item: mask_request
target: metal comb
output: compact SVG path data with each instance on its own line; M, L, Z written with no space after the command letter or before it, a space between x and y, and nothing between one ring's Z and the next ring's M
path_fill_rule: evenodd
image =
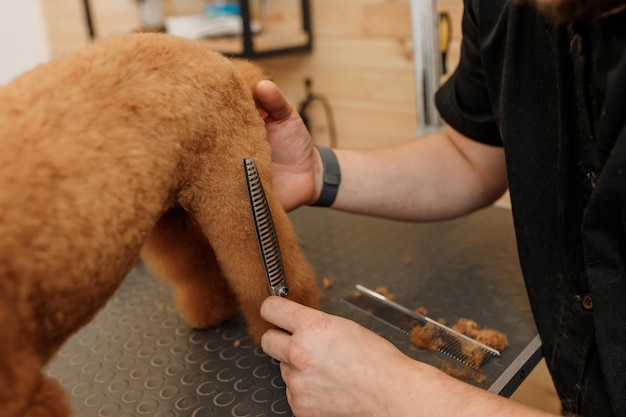
M500 352L457 331L392 301L386 297L361 285L356 285L356 292L342 300L386 324L408 335L418 326L422 327L429 326L430 336L431 341L438 341L431 345L432 348L477 370L491 357L501 357Z
M284 297L288 296L289 290L286 282L282 258L274 224L270 210L260 178L253 158L245 158L243 163L252 214L258 243L265 271L269 286L270 294Z

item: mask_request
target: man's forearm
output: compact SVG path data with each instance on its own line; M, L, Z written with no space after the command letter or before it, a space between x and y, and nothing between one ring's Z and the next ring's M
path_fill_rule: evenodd
M525 405L473 386L449 376L430 366L413 360L403 367L405 376L397 378L403 383L397 384L398 391L393 391L389 394L398 400L391 401L395 408L391 415L411 417L420 415L462 417L557 417L546 412Z
M342 173L342 182L333 209L413 221L432 221L456 217L491 203L506 190L504 157L502 149L480 144L464 138L454 131L431 134L394 147L372 150L336 150Z

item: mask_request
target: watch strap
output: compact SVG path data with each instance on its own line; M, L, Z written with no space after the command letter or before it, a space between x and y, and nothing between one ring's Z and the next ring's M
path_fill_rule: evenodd
M312 206L327 207L331 206L334 202L336 198L341 180L341 174L339 164L336 156L332 148L323 146L314 145L320 153L323 167L322 184L322 188L319 196L316 202L313 203Z

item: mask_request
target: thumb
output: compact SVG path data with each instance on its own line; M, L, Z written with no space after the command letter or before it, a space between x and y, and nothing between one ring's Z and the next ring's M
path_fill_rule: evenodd
M287 120L293 112L292 106L284 96L276 84L267 80L262 80L257 85L254 92L256 101L267 114L263 117L268 121L267 119L271 119L273 121L280 121Z

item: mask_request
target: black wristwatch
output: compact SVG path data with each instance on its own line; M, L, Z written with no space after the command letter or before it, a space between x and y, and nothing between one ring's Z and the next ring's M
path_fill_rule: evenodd
M337 158L333 150L329 147L314 145L316 147L320 154L323 166L322 187L319 197L311 206L327 207L331 206L334 202L336 198L341 180L341 173Z

